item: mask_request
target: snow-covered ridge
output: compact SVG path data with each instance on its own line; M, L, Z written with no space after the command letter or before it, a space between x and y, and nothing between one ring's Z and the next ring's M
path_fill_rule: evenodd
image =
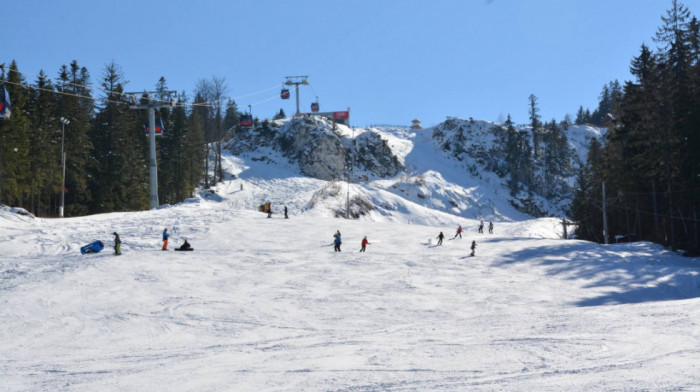
M567 135L570 150L569 177L546 177L541 168L535 168L533 184L515 193L509 188L505 146L503 140L504 127L497 123L452 117L435 127L418 130L402 127L349 128L320 118L302 118L273 121L254 129L235 133L226 148L249 161L265 161L272 172L277 164L296 169L300 174L317 179L343 181L349 176L355 190L357 209L350 211L354 216L395 215L398 209L384 208L395 204L369 195L385 191L405 199L398 204L412 203L452 215L475 219L520 220L533 216L563 216L572 196L575 170L584 162L590 138L600 138L601 130L593 127L573 125L562 131ZM331 208L333 215L345 215L343 202L336 191L336 206ZM358 205L374 202L374 215ZM328 197L329 192L314 196L315 200ZM526 126L517 130L530 132Z

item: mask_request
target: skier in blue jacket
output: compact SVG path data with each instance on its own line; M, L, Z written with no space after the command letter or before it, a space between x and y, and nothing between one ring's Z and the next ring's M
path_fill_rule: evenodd
M334 235L335 238L334 243L334 248L335 252L341 252L340 245L341 247L342 242L340 233L339 231L335 234Z
M163 245L162 250L167 250L168 240L169 234L168 236L167 228L165 228L162 235L163 241Z

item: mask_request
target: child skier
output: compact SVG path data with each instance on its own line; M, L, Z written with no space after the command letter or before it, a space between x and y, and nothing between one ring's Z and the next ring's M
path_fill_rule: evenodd
M366 250L366 246L371 243L369 243L367 237L365 236L362 241L361 243L361 247L360 252L365 252Z
M114 245L115 255L121 255L121 241L119 236L117 232L112 233L115 237L114 241Z
M340 233L339 231L335 234L334 235L335 239L334 240L334 251L337 252L341 252L341 247L340 249L342 242Z
M164 228L163 235L162 233L163 245L162 250L165 251L167 250L168 240L169 234L168 236L167 228Z
M475 241L472 241L471 248L471 252L470 256L475 256L475 252L476 246L477 246Z

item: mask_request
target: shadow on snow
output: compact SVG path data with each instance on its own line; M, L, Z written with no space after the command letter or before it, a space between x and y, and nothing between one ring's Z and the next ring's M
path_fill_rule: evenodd
M522 263L544 266L549 275L563 275L564 279L573 280L581 279L590 282L584 288L606 287L610 290L607 294L580 300L574 303L577 306L594 306L618 304L629 304L658 301L682 300L700 297L700 266L695 259L682 258L671 253L664 252L661 246L645 242L610 245L604 246L581 241L563 241L557 245L546 245L530 247L505 255L499 265Z

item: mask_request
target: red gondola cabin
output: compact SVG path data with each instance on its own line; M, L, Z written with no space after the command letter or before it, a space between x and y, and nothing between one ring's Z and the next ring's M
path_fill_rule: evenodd
M155 133L157 136L163 134L164 128L163 123L161 118L157 118L155 121ZM149 125L147 122L145 125L146 135L148 135L150 131Z
M251 114L242 114L240 117L240 123L241 127L251 128L253 125L253 119Z

